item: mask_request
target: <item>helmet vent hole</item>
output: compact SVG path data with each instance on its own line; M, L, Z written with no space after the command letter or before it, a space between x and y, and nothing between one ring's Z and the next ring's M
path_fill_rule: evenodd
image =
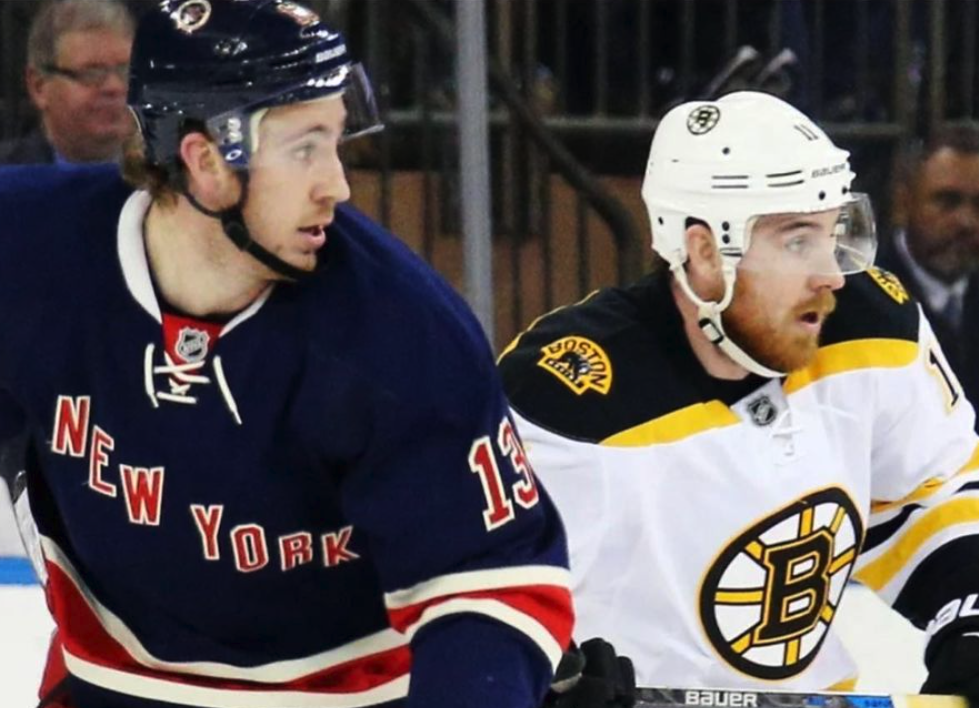
M722 223L722 230L726 232L730 230L730 226L729 222L725 221L723 222Z
M660 226L664 225L664 221L662 217L658 217L657 221Z
M724 147L721 154L728 155L731 153L731 149L728 147Z
M795 170L786 172L767 174L766 176L768 188L778 188L798 186L805 183L805 179L801 170Z
M842 194L845 195L849 192L849 188L844 186L841 191Z
M820 200L824 200L826 198L826 194L825 191L820 191L818 196Z
M725 233L721 235L721 238L722 242L726 245L730 243L731 242L731 238L729 234Z

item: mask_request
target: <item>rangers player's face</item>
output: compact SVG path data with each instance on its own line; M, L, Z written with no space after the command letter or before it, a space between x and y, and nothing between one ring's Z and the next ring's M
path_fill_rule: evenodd
M781 371L792 371L806 366L814 356L824 322L835 307L834 291L844 286L844 278L836 261L836 239L833 233L840 210L832 210L813 214L784 214L764 216L755 222L751 232L750 247L739 265L732 305L723 313L723 322L728 335L751 356L766 366Z
M249 198L244 212L252 236L265 248L290 265L305 270L312 270L317 262L317 253L327 241L326 229L333 220L336 206L350 198L350 191L338 150L345 124L346 112L340 96L274 108L263 117L258 130L259 146L251 161Z

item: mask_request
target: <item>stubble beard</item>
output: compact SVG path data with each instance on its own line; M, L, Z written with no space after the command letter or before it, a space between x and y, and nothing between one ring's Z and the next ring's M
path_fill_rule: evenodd
M836 299L831 291L821 291L815 296L786 313L776 322L767 314L771 306L768 296L752 284L750 276L746 277L742 274L735 282L735 292L731 304L721 316L726 335L755 361L768 368L779 372L790 373L804 368L812 362L819 346L819 333L805 332L794 325L803 312L816 309L823 315L823 321L835 308Z

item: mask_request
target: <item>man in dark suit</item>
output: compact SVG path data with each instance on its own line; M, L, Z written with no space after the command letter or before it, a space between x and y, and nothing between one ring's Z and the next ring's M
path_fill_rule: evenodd
M946 356L962 384L967 398L974 404L979 403L979 236L979 122L946 123L925 142L912 148L905 157L895 202L895 221L899 226L892 241L883 245L877 260L879 265L897 275L922 305Z
M133 121L126 106L129 61L135 25L128 8L118 0L49 0L38 12L32 23L28 41L26 84L29 95L39 114L39 126L29 134L0 144L0 164L86 163L114 161L120 157L123 143L133 130ZM0 447L0 556L22 554L22 550L9 500L12 495L15 475L22 467L23 441Z
M40 124L36 130L26 136L0 144L0 164L21 164L63 162L70 163L108 162L119 158L124 140L132 133L133 123L125 104L129 61L134 25L127 7L118 0L51 0L40 9L32 24L28 42L26 84L31 100L39 112Z

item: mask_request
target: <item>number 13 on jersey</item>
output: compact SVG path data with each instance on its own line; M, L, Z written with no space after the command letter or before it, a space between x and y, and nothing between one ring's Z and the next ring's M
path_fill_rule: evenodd
M486 508L483 512L484 523L488 531L495 530L515 518L514 501L522 508L529 509L538 503L539 497L533 473L521 442L509 418L504 417L499 426L496 441L498 447L520 478L507 489L502 476L493 444L489 436L478 437L471 446L468 458L471 471L479 476L486 502Z

